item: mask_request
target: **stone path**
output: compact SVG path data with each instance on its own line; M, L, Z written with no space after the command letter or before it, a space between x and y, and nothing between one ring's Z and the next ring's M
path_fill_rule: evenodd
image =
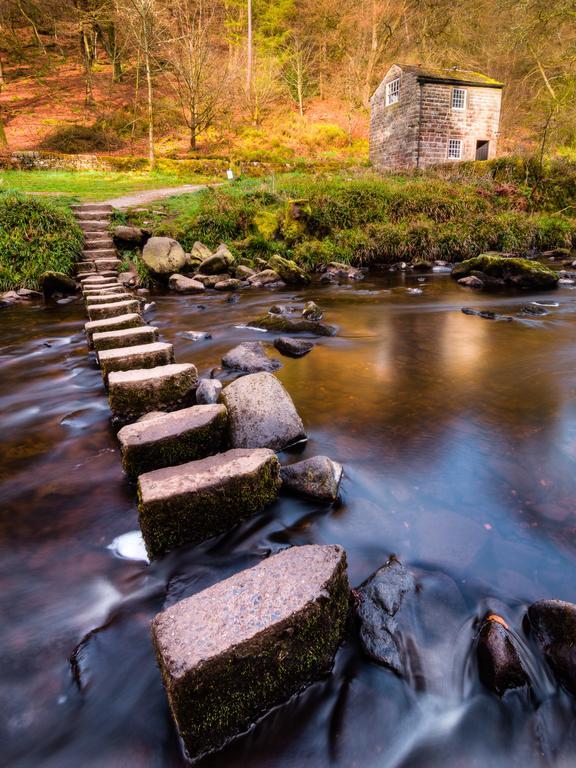
M147 325L141 314L143 299L118 281L119 260L109 230L112 208L133 206L160 196L201 189L201 184L184 188L151 191L105 203L74 206L75 214L86 240L77 272L89 319L85 326L88 345L102 372L115 424L124 425L118 434L124 468L130 478L138 482L139 522L149 556L159 557L180 546L204 541L261 512L276 499L281 483L280 464L274 451L306 435L288 393L270 373L251 375L260 382L262 400L252 398L251 411L246 402L253 394L250 382L241 379L223 390L222 404L200 404L198 372L193 364L175 362L172 345L159 340L159 328ZM175 723L191 760L218 749L268 711L330 671L337 648L343 637L350 602L345 553L338 546L294 546L160 613L153 622L153 642ZM209 398L213 382L204 379L202 398Z
M203 184L199 184L193 185L189 184L176 187L163 188L138 192L104 201L100 206L111 206L116 209L124 209L131 208L171 196L189 193L194 193L206 189L209 185ZM211 186L220 186L218 185L210 185Z

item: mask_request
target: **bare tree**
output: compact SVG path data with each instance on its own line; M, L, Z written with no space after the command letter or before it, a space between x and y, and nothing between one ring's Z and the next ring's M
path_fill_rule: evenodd
M304 114L304 100L311 93L313 82L312 74L315 68L315 52L312 43L304 40L298 34L291 34L285 43L283 52L284 56L283 76L291 96L297 105L301 118Z

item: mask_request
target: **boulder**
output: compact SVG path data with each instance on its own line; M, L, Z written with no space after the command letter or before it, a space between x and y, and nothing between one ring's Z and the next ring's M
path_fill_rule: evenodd
M146 237L145 232L139 227L132 225L119 225L114 228L113 233L113 238L116 245L121 249L131 249L143 247Z
M52 271L47 271L42 274L39 279L40 286L45 297L50 297L53 293L58 293L68 295L76 294L76 284L75 280L62 272Z
M276 499L280 483L278 460L272 451L267 449L245 450L234 449L207 458L143 474L138 479L139 521L148 554L152 559L183 545L199 543L226 531L242 521L260 512Z
M174 239L167 237L151 237L144 247L142 254L142 260L147 267L155 274L162 275L170 275L178 272L186 265L186 255L181 245Z
M286 259L278 255L275 255L270 258L268 263L270 268L275 271L286 284L291 285L305 285L309 283L311 279L309 275L293 260Z
M240 280L247 280L255 274L255 271L251 268L247 266L241 264L236 267L235 272L235 277Z
M247 278L248 282L252 285L256 287L277 283L280 279L278 273L271 269L265 269Z
M136 287L140 285L140 279L138 275L135 271L126 271L118 274L118 282L122 285L128 287Z
M469 276L458 279L458 284L464 287L470 288L477 289L481 290L484 286L483 282L478 276L474 275L469 275Z
M343 638L348 614L349 598L345 552L337 546L306 545L287 549L205 590L178 602L155 617L152 624L153 641L171 709L189 759L194 760L223 746L235 736L246 731L258 718L331 670L335 654Z
M414 271L422 273L431 272L433 268L433 263L427 260L423 259L418 259L420 260L413 261L411 265Z
M473 273L480 273L490 279L501 281L504 285L524 289L552 289L556 287L558 282L558 275L550 268L536 261L520 258L503 256L491 254L482 254L479 256L462 262L454 267L451 274L453 279L458 280ZM485 290L491 286L483 280Z
M123 467L127 475L133 478L147 472L204 458L218 452L222 446L227 419L226 410L223 405L197 405L170 413L161 413L153 418L127 425L120 430L117 435L121 449Z
M226 368L247 373L255 373L261 371L267 371L271 372L280 368L282 364L277 360L269 358L266 353L265 349L261 342L246 342L239 345L226 353L222 359L222 365Z
M221 280L214 285L215 290L224 291L234 291L241 287L242 283L239 279L231 278L227 278L229 279Z
M230 278L228 273L217 275L204 275L196 272L193 279L203 284L205 288L213 288L219 283Z
M193 245L191 251L191 255L195 260L198 259L200 263L211 256L212 256L212 251L206 246L202 242L196 241Z
M297 358L305 355L311 351L315 346L314 342L302 339L294 339L290 337L279 337L274 340L274 345L278 351L285 356Z
M280 382L271 373L263 372L241 377L224 388L221 399L228 411L229 421L229 437L231 446L235 448L270 448L276 451L282 450L292 444L307 439L303 424L288 393Z
M336 327L320 321L312 321L302 317L294 318L283 315L267 314L258 317L248 323L249 326L282 333L307 333L320 336L331 336L335 335L337 331Z
M360 622L360 639L363 650L371 659L401 675L405 673L402 644L398 631L397 616L401 609L407 595L416 592L416 582L413 575L395 558L391 558L385 565L378 570L357 589L358 599L357 612Z
M323 312L317 304L312 301L308 301L305 305L301 313L303 317L309 320L316 321L320 321L323 317Z
M316 456L281 468L281 477L284 488L296 493L323 501L333 502L338 498L340 482L343 474L343 467L326 456Z
M210 275L215 275L227 272L234 264L234 257L225 245L221 244L214 254L204 259L198 268L198 271L203 274Z
M201 379L196 390L196 402L200 404L213 404L218 402L222 389L222 383L217 379Z
M540 649L558 681L573 695L576 695L576 604L559 600L543 600L534 603L528 608L527 619L531 633L533 634Z
M330 262L326 268L320 279L323 283L339 283L346 280L360 280L364 278L363 273L358 269L344 263L334 262Z
M202 283L198 281L180 274L174 274L170 276L168 283L170 289L180 293L184 293L188 294L193 293L199 293L204 291L205 287Z
M528 683L528 679L512 636L506 623L500 616L491 614L483 622L476 641L476 649L480 678L484 685L500 697L508 690L521 687Z
M189 364L171 364L149 369L140 369L110 373L108 380L110 408L115 417L126 420L135 419L148 412L158 410L167 410L192 403L198 379L196 366Z

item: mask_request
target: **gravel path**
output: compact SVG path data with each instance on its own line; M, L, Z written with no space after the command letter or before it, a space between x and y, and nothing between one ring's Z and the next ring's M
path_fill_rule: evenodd
M115 208L122 209L134 207L167 197L180 194L197 192L208 187L206 184L199 184L193 185L189 184L178 187L173 187L150 190L146 190L117 198L101 201L102 203L111 205Z

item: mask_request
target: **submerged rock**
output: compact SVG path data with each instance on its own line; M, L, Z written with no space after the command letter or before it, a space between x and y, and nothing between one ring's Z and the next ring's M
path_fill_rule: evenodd
M407 595L415 592L416 584L414 576L396 558L391 558L383 567L378 570L356 590L359 597L359 602L356 609L360 622L360 639L363 649L368 656L378 663L389 668L401 676L405 673L405 665L403 657L401 640L398 631L397 616L401 609Z
M284 355L297 358L305 355L311 351L315 346L314 342L302 339L294 339L290 337L277 337L274 342L276 349Z
M411 266L414 271L422 273L427 272L431 272L433 268L433 263L429 261L424 259L420 259L412 262Z
M281 477L284 488L299 494L324 501L332 502L338 498L340 482L343 474L343 466L325 456L316 456L281 468Z
M264 347L261 342L244 342L226 353L222 359L222 364L225 368L250 373L256 373L260 371L267 371L271 372L280 368L282 365L280 361L268 357Z
M193 596L180 601L155 617L152 624L153 641L171 709L189 758L193 760L220 748L237 735L244 732L261 716L330 671L336 651L343 638L348 613L349 597L345 552L337 546L306 545L287 549Z
M576 604L559 600L543 600L534 603L529 607L527 615L529 626L543 654L557 679L571 694L576 695Z
M482 273L478 275L486 288L491 287L480 275L484 275L489 279L495 279L508 286L524 289L551 289L556 287L558 282L558 275L548 267L538 262L526 259L488 254L484 254L467 260L455 266L451 274L453 279L458 280L473 273Z
M240 522L260 512L276 499L279 486L279 463L273 451L265 449L243 450L235 449L203 459L146 473L138 478L139 520L147 551L152 559L185 544L199 543L228 530ZM156 419L149 424L154 427Z
M511 634L505 621L499 616L491 614L484 620L477 638L476 648L480 678L484 685L501 697L507 690L522 687L528 683L528 678L522 664Z
M229 423L229 437L231 446L237 448L248 448L265 447L277 451L306 438L303 422L298 414L290 396L281 383L272 374L264 372L241 377L224 388L221 399L228 411Z
M196 390L196 402L199 404L214 404L218 402L223 386L221 382L217 379L201 379Z
M472 316L477 316L484 319L493 320L506 321L508 322L514 319L512 316L506 315L502 315L486 310L478 310L466 307L461 309L462 313Z
M182 334L183 337L192 341L201 341L208 340L212 339L212 335L208 332L185 331Z
M186 265L186 255L181 245L174 239L167 237L151 237L144 247L142 254L142 260L147 267L155 274L166 275L177 273Z
M332 336L336 334L337 330L335 326L319 321L314 321L299 317L294 318L285 315L271 314L267 314L258 317L248 323L249 326L260 328L270 331L285 333L307 333L322 336Z

